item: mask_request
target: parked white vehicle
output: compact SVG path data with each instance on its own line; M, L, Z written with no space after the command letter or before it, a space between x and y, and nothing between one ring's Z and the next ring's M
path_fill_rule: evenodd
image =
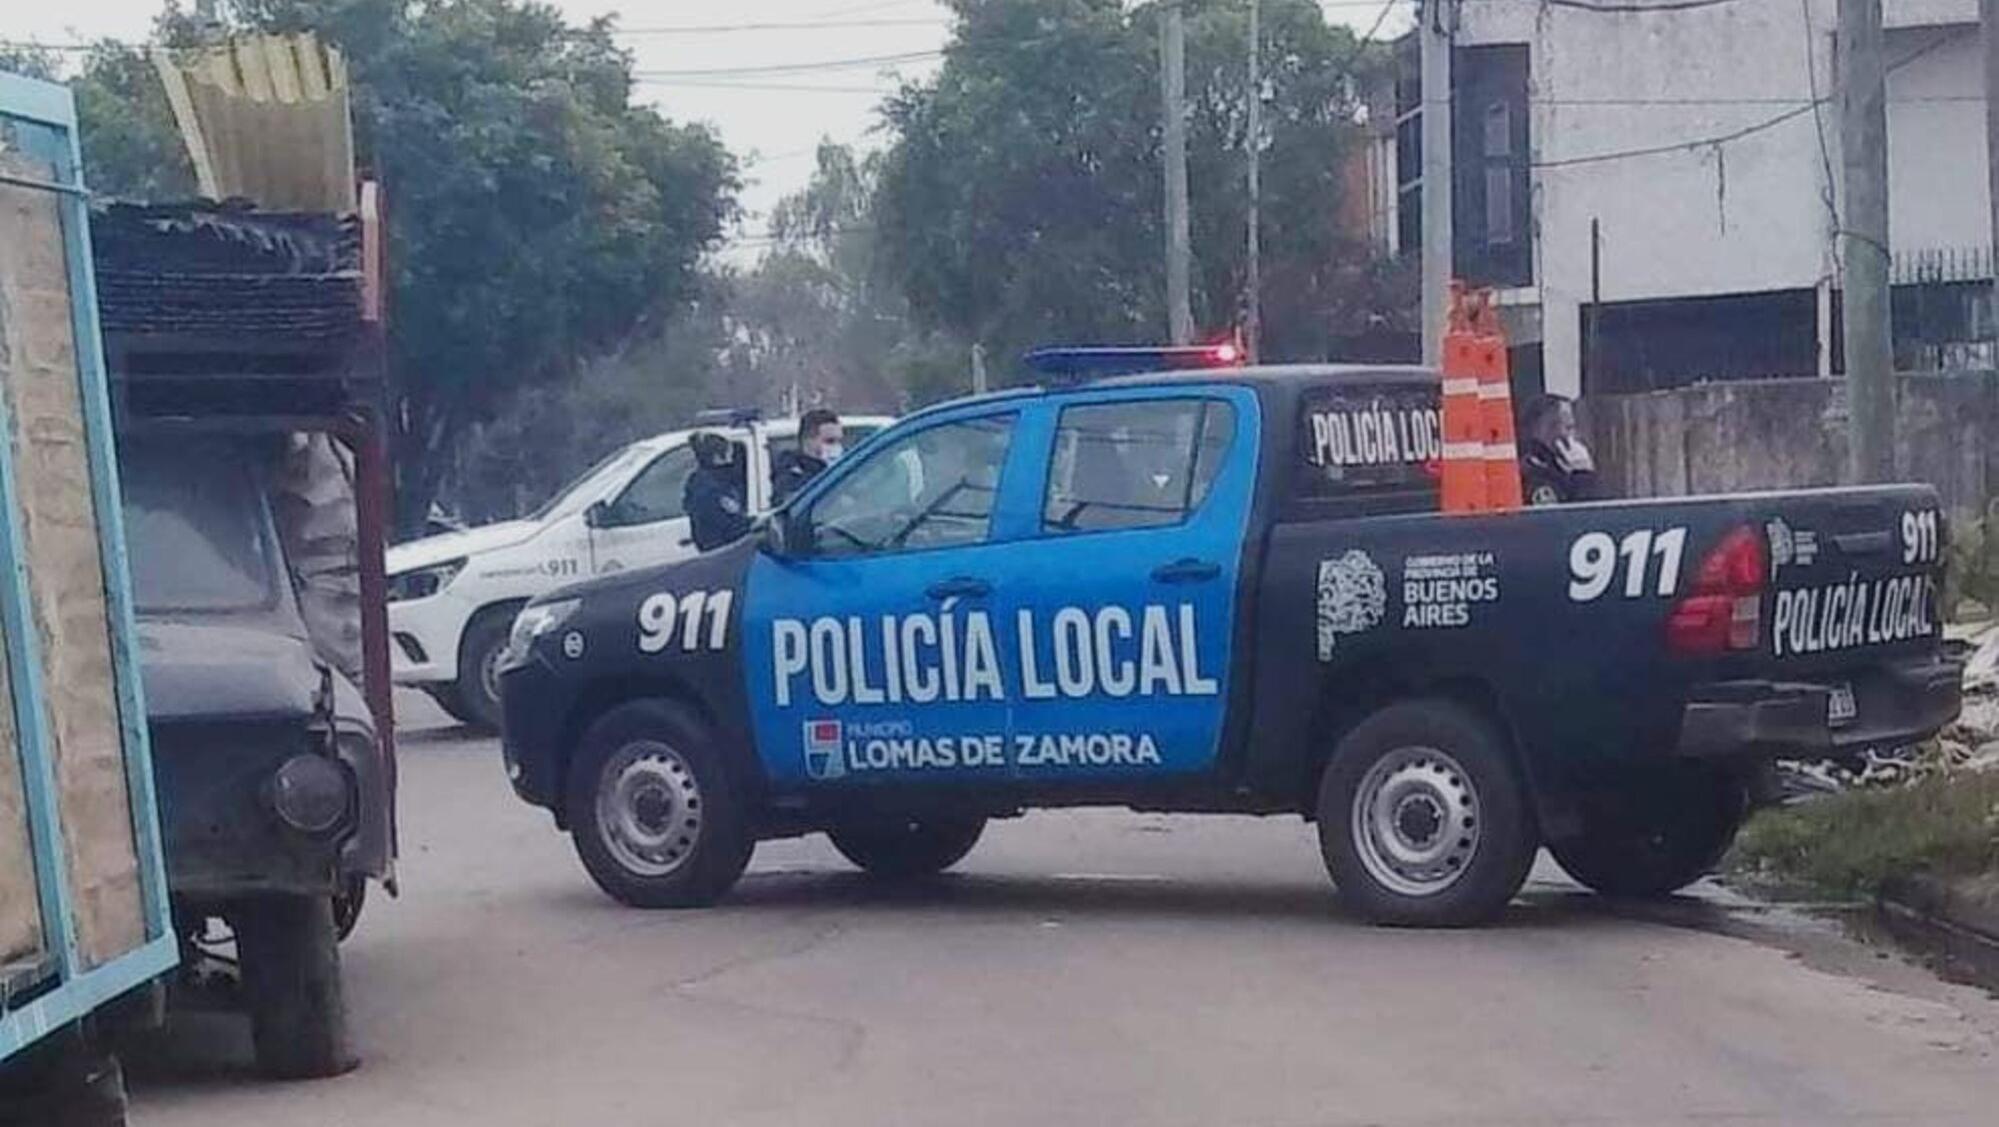
M668 562L696 554L684 505L684 489L696 465L688 439L699 430L728 434L746 463L750 510L761 513L771 507L773 458L797 441L798 418L758 419L744 412L721 424L677 431L637 441L612 453L527 517L407 542L388 548L386 559L394 682L424 689L457 719L476 726L497 728L499 713L496 664L517 611L530 598L561 585L598 574ZM848 447L892 421L878 416L842 416Z

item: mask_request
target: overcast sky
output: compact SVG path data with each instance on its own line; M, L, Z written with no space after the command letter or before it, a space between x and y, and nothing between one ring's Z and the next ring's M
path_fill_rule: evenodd
M812 149L822 137L867 146L878 143L876 105L901 79L925 76L936 64L931 58L908 58L939 50L948 35L948 14L935 0L738 0L733 4L669 0L552 0L574 23L616 12L640 77L639 96L675 119L708 121L745 163L744 237L763 234L768 210L778 198L802 186L813 168ZM108 37L143 40L163 0L6 0L0 38L60 42ZM1329 18L1366 26L1380 10L1374 0L1323 0ZM1398 10L1383 35L1407 24L1406 13ZM804 23L812 27L755 26ZM895 62L864 61L900 56Z

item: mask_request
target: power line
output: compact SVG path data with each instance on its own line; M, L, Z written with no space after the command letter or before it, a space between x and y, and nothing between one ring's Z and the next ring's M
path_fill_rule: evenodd
M641 26L609 29L612 35L693 35L747 33L751 32L908 27L947 27L951 21L935 19L863 19L859 20L811 20L734 24Z
M796 83L660 78L635 78L635 85L654 87L729 90L739 90L757 92L796 92L849 94L877 96L887 96L897 92L897 88L880 86L851 86L827 84Z
M1813 98L1791 109L1759 122L1714 136L1624 150L1546 161L1534 161L1529 167L1537 169L1568 167L1724 145L1770 129L1810 112L1838 95L1836 90L1823 96ZM1947 32L1886 67L1890 73L1912 63L1957 38L1957 33Z
M635 70L631 72L634 78L694 78L761 75L775 75L861 68L933 60L944 55L940 49L797 63L696 69Z

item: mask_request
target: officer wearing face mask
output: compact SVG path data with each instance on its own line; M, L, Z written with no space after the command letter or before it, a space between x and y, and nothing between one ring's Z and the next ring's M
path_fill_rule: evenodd
M824 470L842 452L843 428L838 416L829 408L813 408L801 417L797 448L781 451L773 461L773 500L781 503Z
M1596 473L1591 454L1579 436L1572 401L1559 395L1541 395L1529 403L1523 421L1524 441L1521 452L1523 486L1528 505L1545 505L1595 499L1597 495Z
M747 507L745 470L736 455L737 445L722 435L711 432L700 432L689 439L698 467L687 479L683 500L690 523L691 536L698 550L705 552L729 543L746 534L752 526Z

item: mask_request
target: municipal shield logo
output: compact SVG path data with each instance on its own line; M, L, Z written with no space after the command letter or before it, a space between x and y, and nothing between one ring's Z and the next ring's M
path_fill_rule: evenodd
M829 719L805 720L803 727L803 741L806 769L809 776L816 780L829 780L841 778L845 775L843 727L841 721Z

